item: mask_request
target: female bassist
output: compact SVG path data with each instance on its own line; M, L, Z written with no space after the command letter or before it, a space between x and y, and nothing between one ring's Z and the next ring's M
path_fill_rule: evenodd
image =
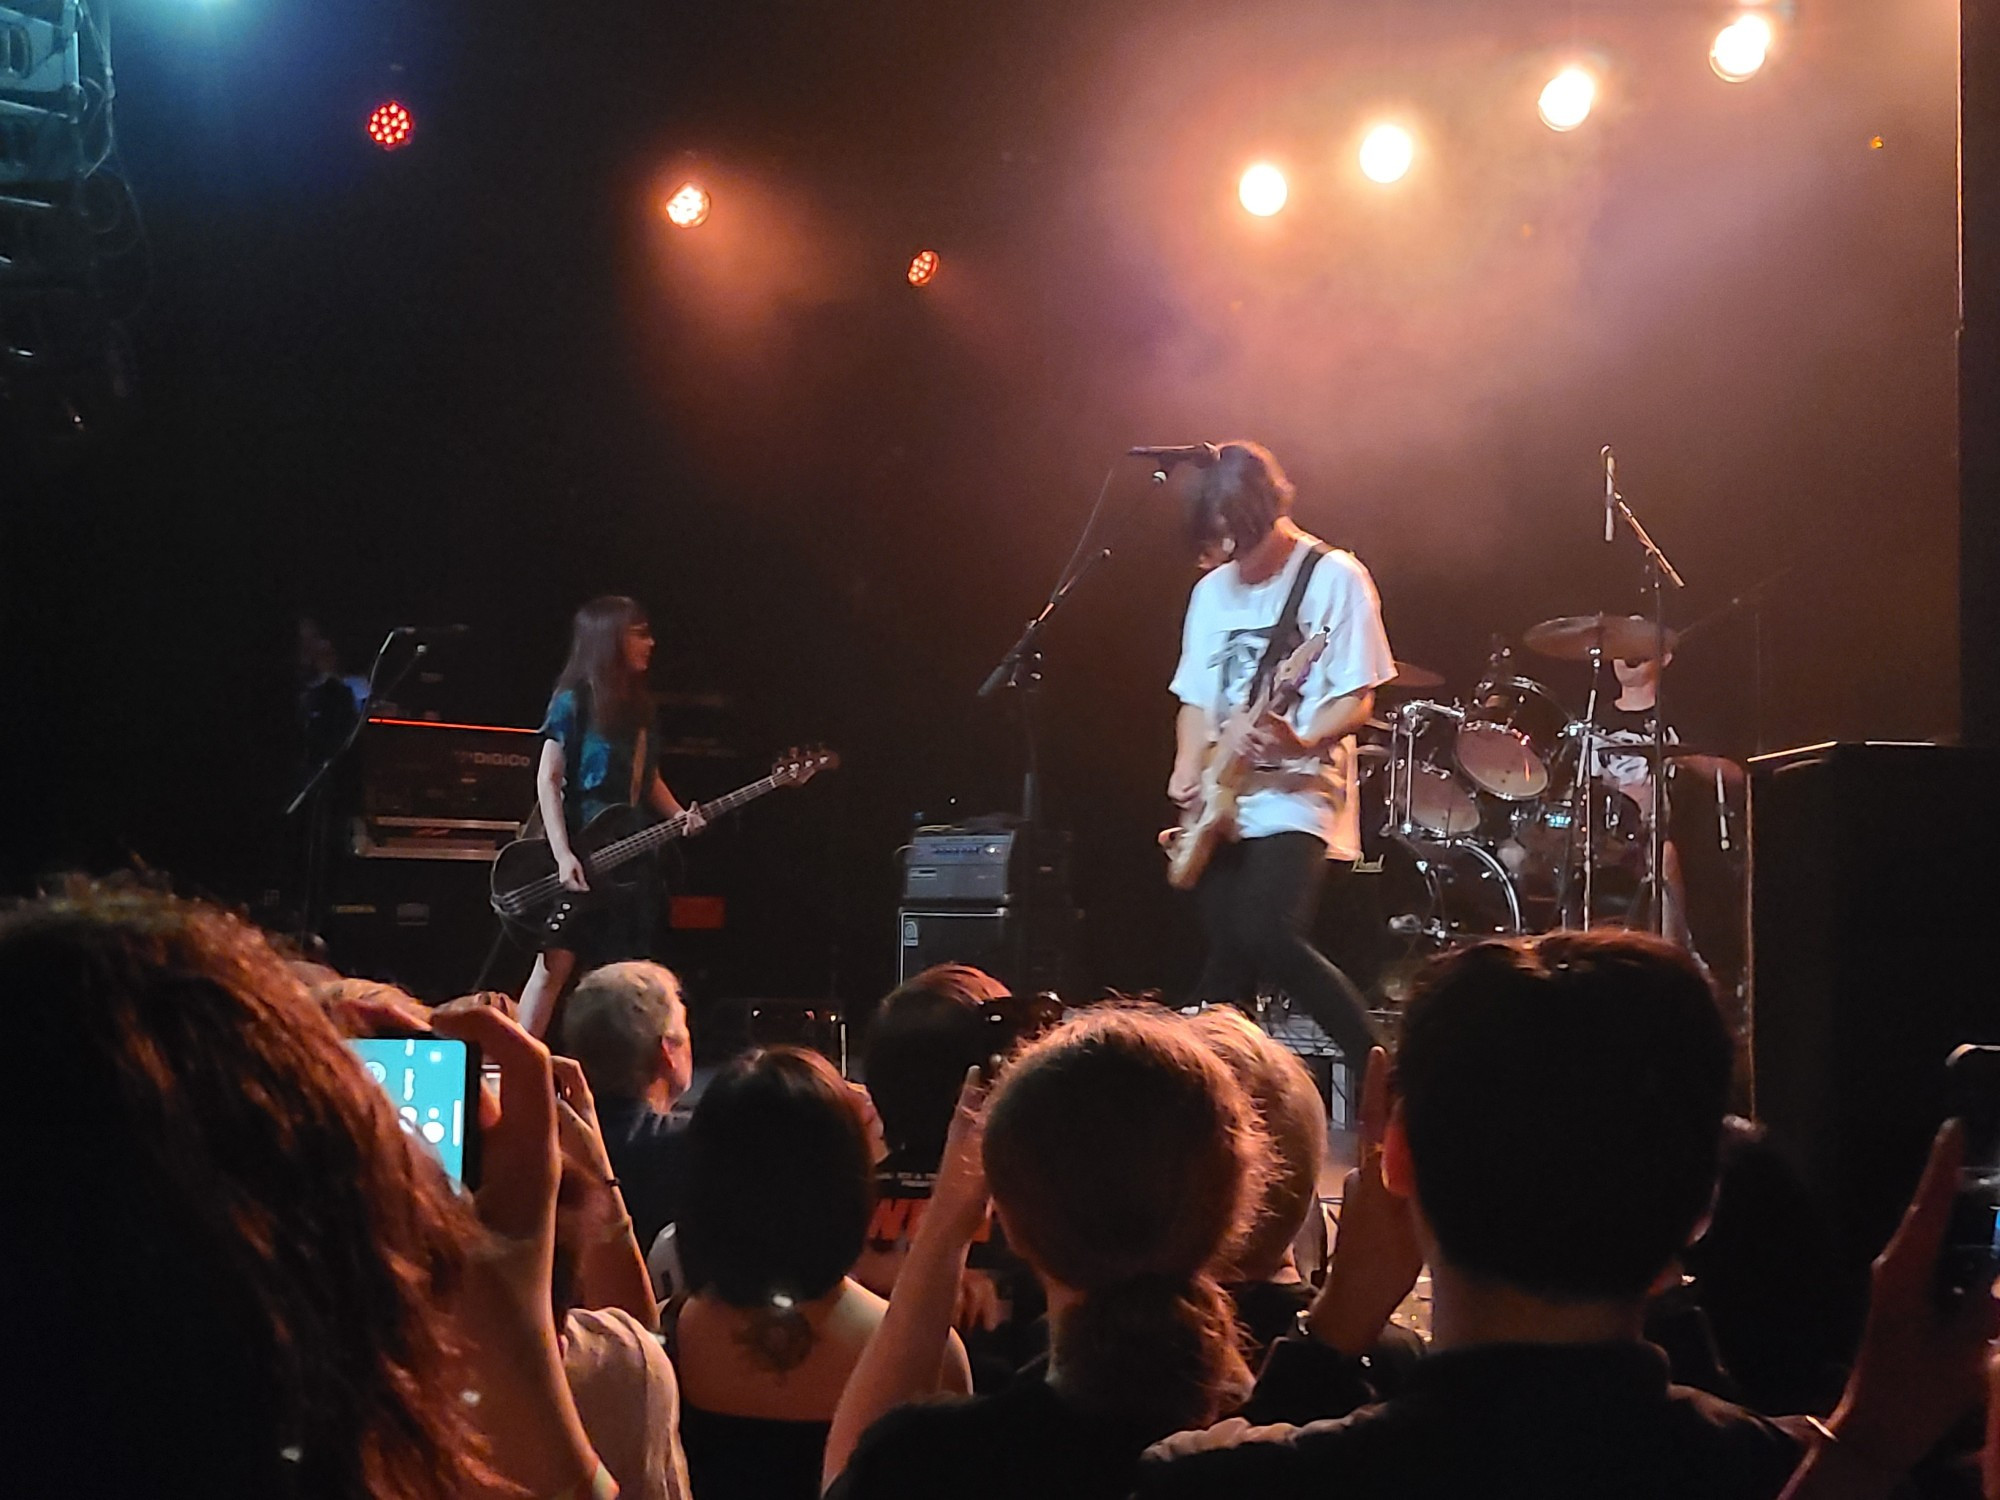
M575 614L568 660L556 682L542 728L544 739L537 775L537 809L565 891L590 892L589 878L574 841L583 828L606 809L623 804L642 805L662 817L688 814L690 833L701 824L699 809L684 808L661 778L652 728L654 705L646 680L655 643L648 617L638 602L623 596L602 596L585 603ZM580 963L586 970L625 959L649 957L662 895L656 867L644 863L633 881L588 903L559 902L543 929L541 949L521 999L520 1021L539 1038L548 1031L559 1001Z

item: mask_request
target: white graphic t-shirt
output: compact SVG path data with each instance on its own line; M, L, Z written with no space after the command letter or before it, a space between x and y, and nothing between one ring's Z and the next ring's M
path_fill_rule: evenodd
M1245 702L1272 633L1278 626L1298 568L1312 556L1310 537L1296 545L1285 566L1261 584L1245 585L1234 561L1212 570L1195 583L1187 610L1180 663L1169 688L1182 702L1204 709L1218 726ZM1296 616L1303 635L1325 627L1329 643L1307 676L1300 700L1287 718L1302 733L1326 702L1388 682L1395 670L1374 585L1366 568L1349 552L1334 549L1322 558L1308 583ZM1246 840L1289 831L1309 832L1326 842L1330 858L1352 860L1360 858L1359 815L1355 796L1355 742L1350 735L1320 757L1306 757L1257 768L1239 801L1238 827Z

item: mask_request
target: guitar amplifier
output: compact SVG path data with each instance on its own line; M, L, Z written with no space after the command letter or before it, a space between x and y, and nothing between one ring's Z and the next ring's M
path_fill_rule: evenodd
M1070 958L1076 926L1076 912L1064 905L1032 908L959 906L929 909L906 906L898 911L897 982L902 984L929 967L945 963L971 964L1000 980L1015 996L1030 996L1044 990L1062 992L1070 978Z
M910 906L1009 906L1031 901L1063 904L1068 893L1069 839L1068 833L1004 825L996 818L965 825L920 826L905 851L902 899Z
M371 717L361 732L362 804L353 849L361 857L490 861L498 848L511 840L534 801L539 747L537 730Z

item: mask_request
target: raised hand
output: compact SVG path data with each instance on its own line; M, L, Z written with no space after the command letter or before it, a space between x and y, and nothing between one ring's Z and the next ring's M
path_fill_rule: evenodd
M1408 1201L1388 1190L1381 1173L1382 1141L1391 1116L1386 1052L1377 1046L1371 1053L1360 1108L1361 1159L1345 1178L1337 1233L1327 1279L1311 1308L1310 1320L1315 1336L1343 1352L1357 1356L1372 1348L1389 1318L1413 1288L1424 1263Z

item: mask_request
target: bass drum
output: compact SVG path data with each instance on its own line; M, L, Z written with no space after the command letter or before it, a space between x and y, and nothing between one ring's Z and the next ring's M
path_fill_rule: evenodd
M1406 998L1411 980L1431 955L1491 937L1517 935L1524 931L1518 894L1505 866L1482 845L1464 841L1433 843L1392 836L1381 841L1378 859L1369 862L1374 884L1373 915L1378 916L1379 961L1369 979L1381 1000L1395 1005Z

